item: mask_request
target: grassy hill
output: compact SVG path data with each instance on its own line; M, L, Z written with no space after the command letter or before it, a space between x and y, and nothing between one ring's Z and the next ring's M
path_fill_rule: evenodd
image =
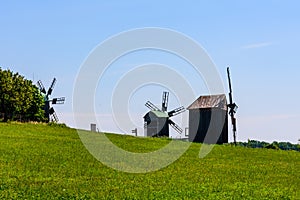
M107 167L90 155L83 145L74 129L37 124L0 123L0 199L300 199L300 152L263 149L257 149L217 145L203 160L198 157L201 144L192 144L188 151L179 159L169 166L158 171L144 174L133 174L117 171ZM108 136L114 143L123 148L135 152L148 152L159 148L170 142L166 139L138 138L127 136L108 134Z

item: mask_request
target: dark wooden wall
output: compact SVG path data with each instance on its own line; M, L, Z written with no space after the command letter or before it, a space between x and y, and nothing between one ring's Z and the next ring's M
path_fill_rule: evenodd
M146 122L145 120L146 125L147 123L146 128L146 136L149 137L169 137L169 126L167 122L168 120L168 118L161 118L157 117L151 113L148 113L145 118Z
M200 109L193 109L189 110L189 141L196 142L212 144L216 143L219 144L228 143L228 116L227 111L222 109L216 108L202 108Z

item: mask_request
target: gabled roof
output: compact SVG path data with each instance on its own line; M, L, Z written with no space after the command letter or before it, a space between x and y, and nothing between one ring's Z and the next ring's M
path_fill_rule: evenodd
M208 108L219 108L225 110L227 110L227 104L226 95L224 94L217 94L219 95L215 95L201 96L192 103L187 109L189 110L193 109Z

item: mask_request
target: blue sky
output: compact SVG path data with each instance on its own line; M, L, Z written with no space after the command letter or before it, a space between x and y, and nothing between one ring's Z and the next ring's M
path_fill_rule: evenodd
M72 95L75 79L82 63L92 50L100 43L111 36L130 29L149 27L160 27L176 30L194 39L206 50L217 67L227 90L226 67L230 65L233 84L234 98L239 106L238 115L238 140L255 139L269 141L279 140L296 143L300 136L298 125L300 120L299 89L300 81L299 77L300 67L299 51L300 41L300 26L299 1L293 1L183 1L178 3L174 1L46 1L2 1L0 8L0 66L19 72L29 79L42 80L47 87L55 76L58 81L53 93L56 96L66 96L68 102L62 107L57 106L56 110L61 121L75 127L72 117ZM162 87L154 86L149 88L145 87L134 95L129 103L129 110L136 126L142 126L141 116L148 110L143 106L134 102L143 102L145 98L149 98L154 102L160 103ZM146 62L159 62L163 60L181 71L177 66L185 64L177 58L163 54L158 55L154 52L144 52L142 56L136 54L122 60L120 64L129 66ZM99 119L105 121L104 130L109 131L118 131L109 117ZM101 90L98 89L96 99L102 107L109 108L111 104L101 98ZM108 79L106 83L108 88L115 86L113 80L118 78L123 73L111 72L115 79ZM175 107L179 104L174 94L170 99L170 107ZM103 111L95 105L98 114L109 115L109 109ZM204 92L200 83L195 89L199 96ZM149 96L145 95L147 89L154 92ZM88 118L87 125L79 128L89 128ZM187 124L181 124L184 128Z

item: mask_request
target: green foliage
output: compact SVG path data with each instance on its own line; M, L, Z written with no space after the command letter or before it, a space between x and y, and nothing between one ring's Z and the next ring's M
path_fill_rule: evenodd
M238 142L237 145L240 146L248 147L253 148L263 148L279 150L291 150L300 151L300 146L297 144L293 144L289 142L279 142L275 141L271 143L269 143L262 141L252 140L248 139L248 142Z
M131 174L117 171L107 167L98 161L87 151L78 137L76 130L52 125L40 124L0 123L0 199L300 199L299 187L300 183L300 153L293 151L278 151L262 148L246 148L238 146L222 145L216 145L210 153L203 159L198 158L201 144L193 144L183 156L172 164L158 171L145 174ZM168 144L171 141L157 138L138 138L130 136L106 134L112 142L124 149L134 152L150 152ZM90 132L86 134L100 134Z
M30 80L27 80L22 76L9 70L2 70L0 67L0 112L3 116L3 121L13 120L28 121L42 121L44 118L44 113L43 109L44 103L43 98L38 89Z
M274 149L279 150L279 148L277 144L271 143L273 144L268 144L263 147L269 149Z
M67 125L64 123L63 123L50 122L46 124L49 126L54 127L67 128Z

